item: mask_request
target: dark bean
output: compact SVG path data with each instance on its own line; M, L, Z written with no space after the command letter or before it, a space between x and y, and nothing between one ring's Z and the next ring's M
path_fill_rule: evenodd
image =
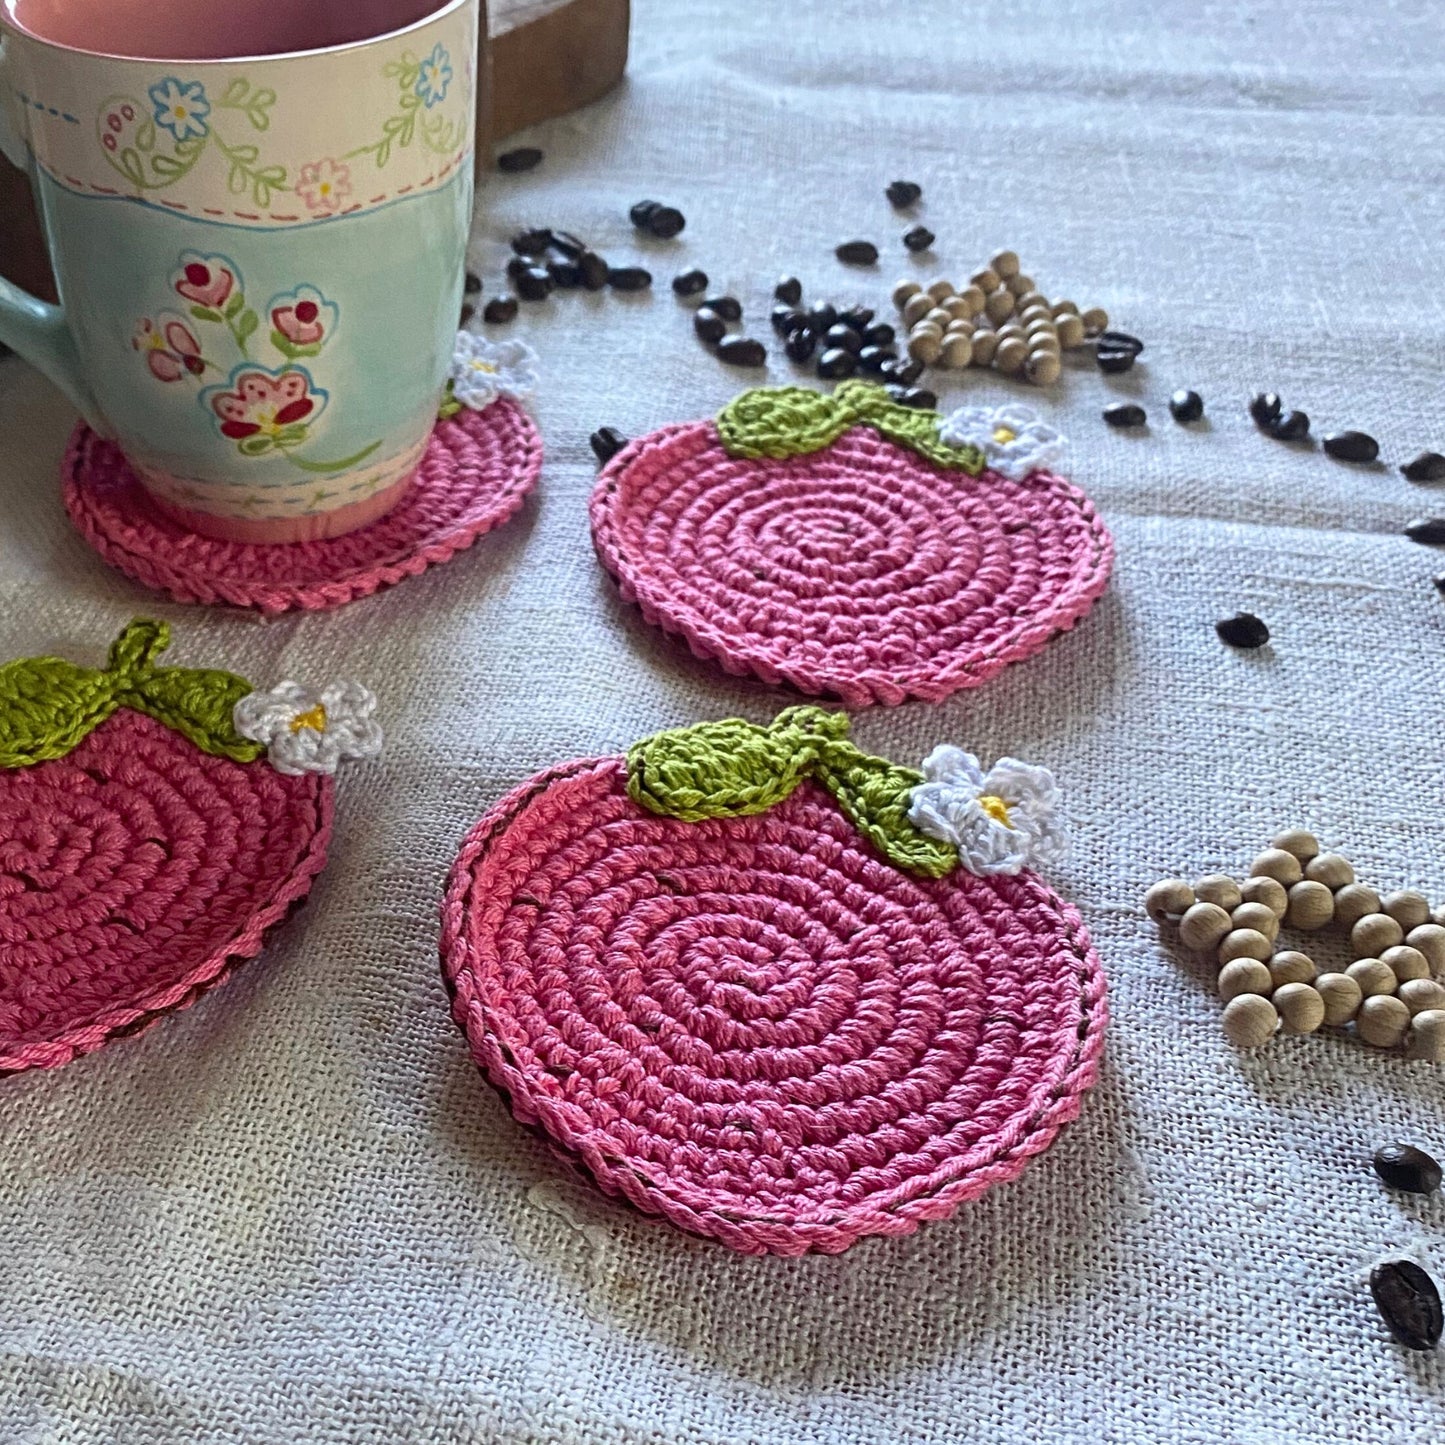
M865 346L858 353L859 367L865 372L875 375L882 375L884 364L897 359L897 351L890 347Z
M795 308L801 301L803 292L802 283L796 276L783 276L774 288L774 296L776 300Z
M886 385L885 389L890 399L896 403L901 404L903 399L909 392L910 388L900 383L891 382Z
M846 264L865 266L875 265L879 257L878 247L868 240L853 240L841 244L835 248L835 254L840 261Z
M608 283L613 289L626 292L634 292L644 290L652 285L652 274L642 267L621 267L609 269Z
M861 334L873 321L875 314L874 309L863 305L855 304L839 310L838 321L853 328Z
M1202 397L1194 390L1182 389L1173 393L1169 400L1169 408L1174 419L1182 424L1196 422L1203 416L1204 406Z
M777 303L772 308L770 314L771 325L777 334L785 337L792 331L807 322L807 316L795 307L782 303Z
M720 359L727 364L742 367L760 367L766 365L767 355L766 349L761 342L748 337L734 336L726 339L718 344L716 353Z
M1096 363L1101 372L1108 374L1118 374L1132 370L1137 355L1131 351L1099 349L1096 353Z
M819 303L808 310L809 324L821 335L839 320L839 315L836 307L829 303Z
M1268 434L1276 440L1291 442L1308 438L1310 427L1310 420L1307 414L1299 410L1292 410L1279 417L1268 429Z
M593 291L599 291L607 285L611 274L611 268L605 258L589 249L576 259L582 271L583 283L586 288Z
M898 382L906 387L911 386L921 377L925 368L923 363L911 358L905 361L901 360L895 367L895 375Z
M599 463L604 465L628 444L629 438L614 427L603 427L593 433L589 439L590 445Z
M1115 351L1131 351L1136 357L1145 349L1143 341L1131 334L1115 330L1106 330L1097 337L1097 344L1100 349Z
M1400 471L1405 478L1413 482L1427 483L1445 480L1445 456L1431 451L1423 451L1411 461L1401 466Z
M470 303L464 303L460 309L459 320L459 325L464 327L471 319L475 313L475 307Z
M489 323L501 324L513 321L518 313L518 301L513 295L503 297L496 297L486 303L482 314L483 320Z
M572 233L553 230L551 234L551 244L553 248L559 251L570 259L579 260L590 249L586 242Z
M709 279L706 273L699 269L693 269L675 276L672 282L672 289L679 297L689 297L705 291L709 283Z
M552 236L550 230L546 228L535 228L515 234L511 240L511 248L517 255L530 257L542 255L552 243Z
M737 322L742 318L743 310L741 304L735 297L728 295L705 298L702 304L708 308L728 322Z
M1250 416L1259 428L1266 429L1280 418L1282 407L1281 397L1273 392L1263 392L1255 395L1251 400L1248 408Z
M817 347L817 335L806 322L786 333L785 350L789 358L796 362L805 362L811 359Z
M534 264L532 260L526 257L514 254L509 260L506 267L506 273L510 279L516 280Z
M1355 463L1371 463L1377 460L1379 453L1378 441L1365 433L1353 429L1340 432L1328 433L1322 440L1322 446L1325 453L1335 459Z
M573 260L549 261L547 268L558 288L575 289L582 285L582 268Z
M1445 572L1436 574L1433 580L1435 586L1442 596L1445 596Z
M851 377L857 369L857 358L853 352L842 348L833 348L822 352L817 362L817 374L822 379L839 379Z
M884 322L870 326L863 332L863 338L866 345L870 345L884 347L892 345L896 339L896 330L891 324Z
M1432 519L1417 519L1408 524L1404 530L1404 535L1411 540L1422 544L1433 545L1445 544L1445 518L1436 518Z
M903 235L903 243L905 248L911 252L920 253L929 250L936 240L935 234L925 226L920 225L911 229Z
M659 207L661 203L654 200L644 200L633 204L629 211L629 217L633 226L641 229L645 229L651 216Z
M659 239L668 240L674 238L684 230L686 223L683 213L674 207L664 205L659 207L651 213L646 228L650 234Z
M933 391L923 388L911 388L906 390L902 396L898 398L900 404L906 407L922 410L932 410L936 408L938 403L937 395Z
M1382 1145L1375 1153L1373 1163L1376 1172L1383 1182L1391 1188L1415 1194L1430 1194L1440 1189L1442 1181L1442 1169L1440 1163L1427 1153L1415 1146L1401 1143Z
M479 293L482 289L482 282L480 277L471 271L466 271L464 278L464 294L470 295Z
M916 183L904 180L896 180L886 188L886 197L895 208L903 209L914 205L922 196L922 188Z
M1233 617L1215 623L1215 630L1221 641L1231 647L1242 649L1256 649L1264 646L1270 639L1269 627L1259 618L1250 613L1240 612Z
M1135 403L1119 402L1106 407L1102 413L1103 419L1109 426L1117 428L1137 427L1144 425L1147 419L1144 409Z
M508 150L498 155L496 161L498 169L507 173L520 173L532 170L544 159L544 153L540 148L524 146Z
M824 347L830 349L840 348L856 354L862 349L862 339L860 333L850 326L841 322L829 328L823 338Z
M694 315L694 328L696 333L703 341L711 344L720 341L726 334L727 329L725 321L709 308L704 306L699 308Z
M523 300L538 301L547 298L554 289L554 280L545 266L530 266L515 278L516 291Z
M1442 1333L1442 1302L1434 1280L1417 1264L1407 1259L1379 1264L1372 1270L1370 1278L1371 1293L1378 1310L1394 1338L1407 1349L1418 1351L1433 1350L1439 1343Z

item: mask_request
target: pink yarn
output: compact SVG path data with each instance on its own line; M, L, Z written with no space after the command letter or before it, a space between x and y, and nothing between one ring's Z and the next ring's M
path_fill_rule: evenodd
M121 708L64 757L29 767L0 770L0 1073L58 1066L189 1004L262 948L266 933L305 897L324 862L332 825L333 779L318 774L285 777L264 761L244 765L204 753L182 735L142 714Z
M982 878L962 870L933 882L891 868L861 839L823 790L808 782L767 814L692 824L655 816L628 799L623 759L589 759L542 773L502 800L469 834L452 871L443 911L442 970L473 1056L522 1123L536 1128L607 1192L746 1253L839 1252L867 1234L903 1235L1017 1174L1079 1110L1081 1093L1094 1081L1107 1013L1104 976L1079 914L1032 875Z
M333 609L446 561L516 513L539 478L543 449L536 426L518 403L503 397L479 413L465 409L453 419L438 423L409 490L395 509L377 522L339 538L302 543L262 545L221 541L197 535L155 509L118 450L80 424L72 437L63 472L65 506L76 526L104 560L142 584L186 603L227 603L273 615L294 609Z
M934 701L986 681L1008 664L1030 656L1083 617L1106 586L1113 559L1112 539L1083 492L1044 471L1014 482L991 470L976 478L941 468L861 425L822 451L785 460L746 460L727 454L711 421L661 429L624 449L603 469L590 502L593 537L600 559L650 623L685 637L696 655L774 685L787 682L809 694L836 696L852 707L917 698Z

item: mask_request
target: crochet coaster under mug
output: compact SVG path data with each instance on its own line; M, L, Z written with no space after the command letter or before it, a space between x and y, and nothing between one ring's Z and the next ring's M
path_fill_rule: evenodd
M970 408L947 418L897 405L880 386L848 381L830 396L798 388L761 389L738 396L716 420L667 427L629 445L604 467L590 503L593 538L600 559L647 621L686 639L693 652L733 673L840 699L851 707L917 698L934 701L987 680L1011 662L1027 658L1085 615L1106 586L1114 555L1111 538L1084 493L1043 467L1061 451L1062 439L1024 407Z
M229 672L156 665L170 638L165 624L138 619L123 631L100 670L46 656L0 666L0 1073L61 1065L189 1004L262 949L268 932L304 899L324 862L332 826L334 769L340 758L374 754L380 743L370 692L351 683L314 693L289 682L267 693Z
M920 773L862 753L846 740L847 716L807 705L787 710L767 729L734 719L655 735L619 757L578 760L537 775L499 802L468 835L452 870L443 910L442 965L455 1016L476 1062L519 1119L608 1194L745 1253L839 1252L866 1235L904 1235L1015 1175L1075 1116L1096 1072L1106 1018L1105 978L1079 913L1022 865L1053 854L1052 781L1044 771L1003 760L987 775L959 749L939 748Z

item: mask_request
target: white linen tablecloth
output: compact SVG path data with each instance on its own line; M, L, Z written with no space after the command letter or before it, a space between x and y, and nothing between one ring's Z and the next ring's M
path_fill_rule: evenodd
M92 661L133 614L170 619L174 661L227 665L259 681L357 676L379 692L390 737L384 760L344 774L329 870L265 955L191 1010L67 1068L0 1080L0 1445L168 1445L193 1442L642 1445L921 1445L925 1442L1424 1442L1445 1419L1442 1357L1409 1357L1386 1338L1365 1284L1378 1258L1416 1256L1445 1280L1445 1204L1389 1196L1368 1167L1374 1146L1397 1136L1445 1153L1445 1072L1332 1038L1286 1040L1246 1058L1225 1044L1204 972L1165 948L1138 903L1157 876L1241 869L1275 828L1302 820L1353 857L1366 880L1445 896L1441 838L1444 604L1429 580L1445 558L1400 536L1411 516L1445 511L1445 494L1264 440L1242 413L1248 393L1272 385L1318 422L1375 432L1392 464L1445 439L1440 369L1445 321L1445 16L1434 2L1073 0L1022 9L957 0L760 3L642 0L629 82L587 113L539 129L543 169L492 181L481 196L473 259L495 290L510 233L527 222L565 226L658 274L650 297L559 295L515 324L542 354L546 474L526 512L449 565L335 613L276 619L167 604L102 565L65 521L55 479L72 414L20 360L0 361L0 658L49 652ZM1084 367L1044 394L980 373L950 377L943 404L1026 396L1071 435L1073 471L1113 528L1120 553L1113 587L1078 631L974 693L857 717L862 746L915 762L941 739L1045 762L1064 780L1078 844L1057 885L1082 908L1111 977L1113 1017L1105 1068L1077 1123L1016 1182L903 1241L868 1240L839 1258L745 1260L574 1185L480 1080L448 1015L436 961L439 893L462 833L503 791L555 760L616 751L657 728L736 712L761 721L790 699L695 662L619 602L588 544L589 432L606 423L633 433L715 412L746 379L709 359L665 283L692 263L741 296L760 335L777 273L796 270L813 295L883 302L897 273L966 275L997 245L1014 245L1049 292L1100 305L1149 342L1144 365L1113 382ZM922 181L937 261L905 265L883 186L898 175ZM688 230L672 245L635 241L626 206L647 195L681 205ZM1222 649L1211 624L1242 606L1267 618L1276 642L1260 657ZM885 243L877 276L845 271L831 248L857 234ZM1147 434L1110 433L1098 414L1116 396L1148 405ZM1163 403L1185 384L1205 394L1210 423L1181 430Z

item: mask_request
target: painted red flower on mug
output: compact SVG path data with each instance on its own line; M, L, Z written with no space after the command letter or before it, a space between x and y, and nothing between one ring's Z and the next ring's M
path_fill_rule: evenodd
M323 411L329 394L314 387L310 375L302 368L289 366L276 373L257 367L243 366L233 372L228 387L217 387L203 395L217 417L221 434L237 442L242 453L259 456L274 447L287 448L304 442L308 426Z
M301 285L291 292L273 297L268 306L273 328L271 338L273 345L288 359L316 354L335 329L339 316L339 308L313 286Z
M206 256L193 252L184 252L181 258L181 265L173 280L174 289L184 298L201 307L222 313L237 284L236 270L225 256Z
M162 382L172 382L180 379L187 372L197 376L203 374L207 364L202 356L199 341L182 320L162 316L159 323L145 317L138 323L132 339L133 348L144 353L149 369Z

